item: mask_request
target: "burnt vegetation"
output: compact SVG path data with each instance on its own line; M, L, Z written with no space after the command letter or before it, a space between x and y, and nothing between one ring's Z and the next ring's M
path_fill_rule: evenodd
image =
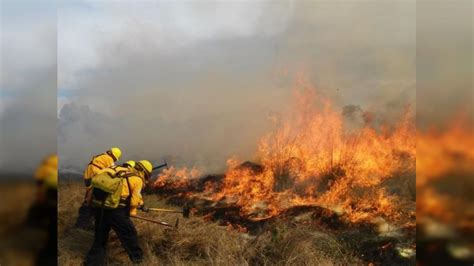
M229 232L240 234L253 240L252 245L258 246L252 248L262 248L258 252L259 256L242 258L248 263L255 265L263 265L267 263L278 264L293 264L308 263L319 258L314 257L330 251L320 242L328 241L317 237L330 238L345 258L337 258L338 254L325 254L328 264L350 263L359 264L371 263L378 265L411 265L415 263L414 256L403 254L403 252L414 252L415 245L414 240L416 230L414 226L408 225L398 228L393 228L382 218L377 222L354 222L344 213L340 213L325 207L313 205L299 205L286 208L276 215L268 216L266 203L256 204L251 213L246 213L236 201L225 197L215 200L198 196L211 188L218 192L222 185L225 174L207 175L200 178L190 180L185 187L157 187L149 193L149 197L156 196L166 204L172 206L190 208L194 219L198 218L205 222L225 228ZM298 159L293 159L285 165L289 167L274 172L279 173L274 186L274 191L282 191L295 187L291 172L298 163ZM282 255L290 251L282 251L278 245L282 245L294 252L304 247L304 251L313 254L302 261L296 259L294 263L289 263ZM320 187L320 193L329 188L333 182L345 174L340 169L336 167L323 176ZM244 170L256 175L260 174L265 170L263 165L247 161L235 167L240 171ZM270 239L266 246L260 247L257 240L265 236ZM303 244L297 243L297 239L308 242ZM296 187L295 192L300 188Z
M357 265L410 265L414 264L414 258L405 258L400 255L399 249L412 246L411 237L415 233L413 229L407 229L403 236L382 235L376 224L363 223L355 224L348 221L343 216L323 207L313 206L298 206L287 209L277 216L266 219L253 219L242 215L240 206L227 206L202 199L191 200L177 194L158 190L154 193L149 193L143 197L149 206L179 209L185 205L193 207L191 218L185 219L176 214L160 213L141 214L150 218L173 223L179 218L179 228L169 229L145 222L134 220L145 255L144 265L158 264L173 265L241 265ZM59 217L58 225L59 239L59 265L76 265L81 263L93 239L93 232L72 228L82 196L80 183L67 183L60 186ZM107 262L112 265L129 263L129 259L115 234L111 232L107 252Z

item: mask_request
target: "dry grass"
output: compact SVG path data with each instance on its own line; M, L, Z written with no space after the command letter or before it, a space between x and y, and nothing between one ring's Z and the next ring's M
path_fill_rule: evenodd
M26 215L27 211L34 199L35 191L35 186L34 182L25 182L16 182L0 183L0 193L2 200L2 204L0 204L0 237L7 233L13 229L19 227L24 219Z
M149 213L141 215L174 224L176 218L180 218L180 224L177 230L171 229L143 221L134 220L139 236L140 243L145 255L143 265L349 265L364 264L362 260L356 257L352 249L337 236L323 230L316 230L304 225L297 226L283 223L278 223L256 236L236 232L214 222L204 221L201 216L184 219L178 214L158 213ZM58 209L59 213L58 227L59 255L58 261L60 265L77 265L82 262L93 240L92 232L86 232L72 227L77 216L77 211L82 200L83 188L79 183L70 183L61 185ZM112 233L109 239L107 255L107 262L111 265L117 265L130 264L128 257L116 236ZM150 206L173 208L167 205L155 195L145 195L145 202Z
M28 228L24 226L25 219L29 208L33 202L35 193L35 182L27 180L26 181L6 182L0 183L0 193L2 200L0 207L0 265L33 265L34 260L37 253L44 243L46 236L46 232L36 229Z

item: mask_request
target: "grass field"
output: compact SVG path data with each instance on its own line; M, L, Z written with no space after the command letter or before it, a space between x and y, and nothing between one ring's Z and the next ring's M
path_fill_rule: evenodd
M274 223L265 230L256 235L240 233L216 222L207 221L201 217L181 218L180 214L160 213L141 213L142 216L174 224L177 218L181 219L177 230L164 227L144 221L133 220L138 232L140 243L145 255L143 265L305 265L367 265L371 263L371 257L377 258L373 264L384 264L399 265L414 264L414 257L408 260L402 260L392 252L386 252L378 247L385 239L359 229L337 232L290 221L283 221ZM59 256L58 261L60 265L77 265L82 262L93 240L93 232L72 228L83 196L83 186L79 183L67 183L60 186L58 211L59 215L58 226ZM107 250L107 262L111 265L131 264L128 257L114 233L109 238ZM148 206L168 208L177 208L177 206L168 206L158 195L144 195L145 201Z
M44 243L46 239L46 232L42 230L30 228L24 225L28 209L33 202L35 193L35 183L32 181L17 181L15 182L6 182L0 183L0 193L2 200L2 204L0 204L0 265L33 265L37 253Z

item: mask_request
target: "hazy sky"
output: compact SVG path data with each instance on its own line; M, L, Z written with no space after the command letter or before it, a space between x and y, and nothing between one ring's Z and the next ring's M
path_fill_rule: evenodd
M219 3L213 2L171 2L111 3L86 1L62 6L58 13L58 27L59 149L62 167L82 166L95 154L115 145L123 148L126 159L147 158L158 161L166 156L175 157L177 163L202 165L216 171L225 166L225 160L232 155L251 160L258 141L271 127L268 114L283 112L290 102L296 76L302 74L325 95L331 97L340 109L349 103L388 116L398 114L406 104L415 105L416 63L415 6L413 2L383 3L379 1L355 2L280 1Z
M457 0L455 1L422 1L417 4L417 106L417 124L421 127L429 127L433 124L444 124L460 113L467 114L470 119L469 123L474 127L474 44L473 40L474 32L474 0Z
M52 2L40 1L17 1L1 0L0 5L1 9L0 14L0 46L1 55L0 65L1 69L0 88L0 174L7 172L16 173L31 173L44 156L56 152L56 142L57 124L56 111L57 107L56 70L56 10Z
M350 105L376 113L381 120L397 117L408 103L417 109L417 122L448 116L459 106L466 106L472 98L472 1L456 0L446 4L430 1L323 1L160 1L71 1L55 3L51 1L16 1L2 0L1 5L1 39L0 148L9 152L0 155L0 169L31 171L44 154L54 152L58 143L61 166L81 170L92 156L112 146L121 146L124 151L124 159L150 159L157 162L166 157L174 157L174 163L205 166L212 172L225 168L225 160L232 155L252 160L258 140L273 127L268 117L285 112L290 104L296 77L302 75L324 95L330 97L338 109ZM21 167L11 167L22 160Z

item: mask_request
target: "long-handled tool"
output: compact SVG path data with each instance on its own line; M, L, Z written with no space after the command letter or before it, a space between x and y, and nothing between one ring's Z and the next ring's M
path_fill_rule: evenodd
M165 159L165 163L157 166L152 169L152 171L154 171L161 168L169 166L168 165L166 161Z
M161 212L174 213L183 213L183 211L175 210L168 209L152 208L147 208L151 211Z
M183 207L183 209L182 211L178 210L165 209L159 208L146 208L142 207L138 209L141 210L145 212L153 211L156 212L160 212L175 213L179 213L183 214L184 219L185 218L189 218L189 213L190 211L188 207Z
M183 210L179 211L181 210L166 209L162 208L148 208L143 205L138 207L138 209L144 212L154 211L155 212L160 212L175 213L179 213L183 214L183 218L189 218L189 215L191 211L191 208L186 204L187 205L183 206Z
M179 224L179 219L177 219L175 224L174 226L168 223L160 221L158 221L135 215L129 217L133 218L150 222L164 226L173 228L177 228Z
M186 206L182 208L184 209L182 210L165 209L161 208L146 208L146 211L165 212L168 213L177 213L182 214L184 218L189 218L190 211L189 207Z

